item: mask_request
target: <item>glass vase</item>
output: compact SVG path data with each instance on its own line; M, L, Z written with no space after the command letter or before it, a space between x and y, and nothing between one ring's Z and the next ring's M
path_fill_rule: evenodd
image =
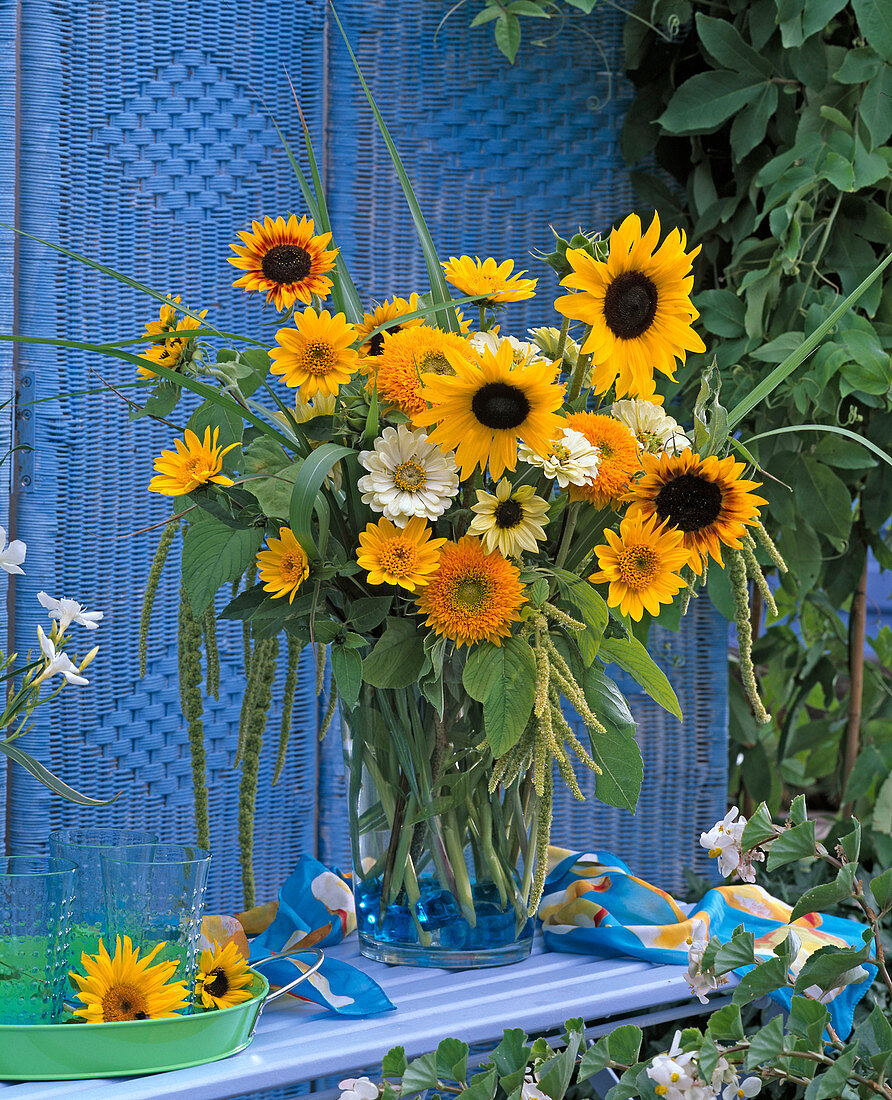
M448 968L488 967L519 961L530 953L534 928L528 905L534 861L536 798L525 775L491 793L492 757L486 748L481 706L463 693L459 674L446 678L443 717L415 685L399 689L381 689L363 685L356 708L341 707L341 725L349 782L348 793L357 924L362 955L381 962Z

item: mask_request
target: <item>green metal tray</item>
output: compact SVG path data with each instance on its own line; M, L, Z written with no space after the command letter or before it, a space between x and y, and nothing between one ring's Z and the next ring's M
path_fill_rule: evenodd
M218 1060L240 1052L250 1044L259 1016L265 1004L293 989L315 972L322 960L322 951L314 951L318 961L287 986L270 993L266 977L253 970L252 998L229 1008L161 1019L115 1023L83 1023L36 1025L0 1025L0 1080L21 1081L84 1079L139 1075L187 1068Z

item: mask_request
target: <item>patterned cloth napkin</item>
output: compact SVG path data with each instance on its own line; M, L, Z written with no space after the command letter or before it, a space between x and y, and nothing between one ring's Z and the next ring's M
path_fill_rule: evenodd
M609 852L582 853L553 848L549 851L552 866L539 912L546 947L551 950L606 956L629 956L655 963L688 964L688 947L699 921L704 934L727 942L739 925L754 933L756 957L769 958L791 928L802 944L789 971L794 978L810 954L828 945L863 948L866 926L848 919L812 912L789 924L792 909L757 885L742 883L713 888L698 903L681 903L662 890L634 876L627 865ZM877 969L868 963L847 973L845 983L826 993L816 987L807 991L827 1005L835 1031L844 1038L851 1031L854 1007L871 985ZM793 999L790 989L780 989L768 995L788 1010ZM749 965L734 972L741 976L753 968Z
M551 847L549 874L540 912L546 949L599 956L629 956L653 963L688 964L688 942L698 920L704 922L706 935L728 940L740 924L754 933L757 956L769 957L791 926L802 944L791 970L795 974L809 955L826 945L863 947L864 926L846 919L813 912L789 924L790 908L756 885L740 884L711 889L698 904L680 903L662 890L634 876L623 862L608 852L582 853ZM353 893L348 877L304 855L279 892L278 908L272 924L250 942L250 959L254 961L299 945L306 948L336 944L356 929ZM301 996L344 1016L370 1016L396 1008L373 978L348 963L327 957L318 971L299 987ZM853 1009L873 980L875 968L867 964L844 985L827 993L813 992L827 1004L835 1031L845 1037L851 1030ZM241 924L233 917L205 917L202 941L233 939L244 952L248 946ZM296 976L293 963L274 959L260 968L272 985L285 985ZM790 990L779 990L769 996L789 1009ZM309 954L295 960L302 971L310 968ZM751 967L735 971L742 976Z

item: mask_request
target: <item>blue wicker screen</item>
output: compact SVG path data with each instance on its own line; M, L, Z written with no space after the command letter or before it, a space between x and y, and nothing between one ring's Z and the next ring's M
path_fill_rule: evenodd
M232 289L228 245L251 218L302 207L298 190L262 102L268 103L292 140L301 132L285 74L287 68L321 152L336 235L366 300L427 285L406 206L342 45L321 0L111 0L99 6L70 0L28 0L15 27L0 24L0 50L21 46L17 226L96 257L163 291L185 294L229 331L256 331L260 302ZM14 626L19 650L27 650L43 617L35 592L73 596L107 612L91 684L39 719L29 739L32 750L76 786L103 796L123 792L111 810L85 811L63 804L16 769L9 774L7 843L22 851L39 849L49 828L76 821L151 822L169 839L193 834L190 757L178 700L175 646L177 562L171 558L153 618L148 676L138 679L136 645L139 604L158 531L133 534L166 518L165 505L145 493L153 455L170 440L171 430L145 421L130 425L118 397L82 392L130 374L80 353L28 346L18 353L19 388L43 401L20 432L33 440L27 484L17 484L17 529L29 543L28 574L18 587ZM440 251L512 256L521 267L536 268L525 249L549 244L549 220L562 230L603 227L634 203L618 154L618 134L628 93L617 78L609 102L607 69L587 38L565 36L546 50L527 50L515 69L503 62L485 33L468 31L460 12L432 42L445 6L350 0L338 9L400 148ZM310 654L304 654L290 758L282 783L269 789L278 716L270 720L261 766L256 861L259 897L271 896L302 850L346 864L342 763L335 739L317 746L318 712ZM27 241L4 239L0 263L19 270L15 321L21 334L121 338L138 335L155 306L129 289ZM241 907L235 838L237 778L231 765L242 685L239 633L221 624L221 698L206 705L213 848L211 905L232 910ZM663 777L659 751L649 776L651 804L600 841L618 848L633 865L656 846L664 865L678 866L675 774ZM670 736L685 760L697 761L705 790L704 822L724 803L724 689L715 679L715 722L688 723ZM605 7L592 24L614 72L621 68L621 16ZM13 124L14 66L0 76L0 127ZM512 308L503 327L516 333L539 320L536 300ZM596 809L573 818L584 835L610 819ZM553 285L543 277L544 304ZM7 159L16 143L0 143Z

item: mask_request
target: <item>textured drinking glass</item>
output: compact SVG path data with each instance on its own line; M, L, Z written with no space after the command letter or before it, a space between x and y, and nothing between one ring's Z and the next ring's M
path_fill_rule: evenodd
M158 844L158 835L139 830L67 828L50 833L49 844L51 856L73 861L77 866L68 961L69 968L81 972L81 954L96 955L100 937L108 935L105 928L105 901L103 889L100 856L102 852L138 845L143 847Z
M24 856L0 857L0 1024L51 1024L62 1015L67 973L67 949L75 881L75 865L68 860Z
M165 944L154 961L176 960L180 963L173 979L191 982L195 973L207 878L211 855L204 849L189 845L158 844L123 848L100 853L110 953L114 948L116 937L128 935L143 956L162 940Z

